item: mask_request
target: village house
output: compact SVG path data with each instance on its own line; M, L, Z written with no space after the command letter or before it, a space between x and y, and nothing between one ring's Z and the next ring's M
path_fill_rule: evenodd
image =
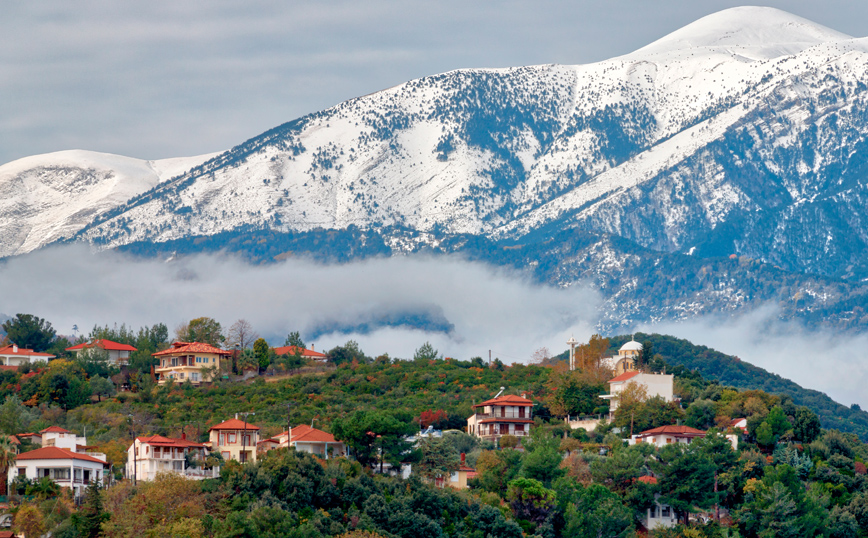
M686 426L672 425L666 425L648 430L635 435L628 441L630 445L641 443L647 443L660 447L674 443L689 444L696 438L704 438L707 432Z
M435 479L434 484L442 488L447 486L456 489L468 489L468 479L475 478L479 475L474 469L467 466L465 453L460 453L460 466L458 470L450 474L448 480L444 477Z
M79 497L91 481L102 481L108 466L105 454L92 451L92 447L87 446L86 438L54 425L41 431L43 447L20 454L16 458L14 472L9 472L9 483L17 476L24 476L31 480L36 480L47 476L60 486L72 489L75 497Z
M177 383L189 382L195 385L213 381L213 377L219 375L223 369L228 369L228 361L232 353L207 344L195 342L174 342L170 348L151 355L160 360L154 371L161 385L173 380Z
M131 352L138 351L135 347L130 345L115 342L105 339L99 339L94 341L80 344L67 348L66 351L73 353L76 357L81 352L87 349L99 348L103 350L107 353L109 362L118 366L123 366L128 364Z
M655 492L654 499L654 503L647 509L643 523L646 530L652 530L659 527L668 528L674 527L677 523L677 519L674 511L670 505L664 504L659 502L660 494ZM637 481L649 484L657 484L657 478L652 476L642 476L637 479Z
M309 349L301 348L300 349L295 346L284 346L273 348L276 355L278 356L299 354L302 358L316 361L325 362L328 357L326 354L314 351L313 346Z
M528 435L533 422L532 415L533 402L523 396L509 395L501 396L499 395L492 399L473 406L475 413L468 420L468 433L477 437L495 442L504 435L511 435L521 437Z
M657 396L662 397L664 401L669 402L674 401L674 376L670 374L655 374L636 371L628 371L615 377L608 382L610 387L609 394L600 396L601 398L610 400L610 419L614 418L614 414L617 409L619 404L618 397L619 393L630 383L636 383L645 387L648 398Z
M675 443L688 444L692 443L694 439L706 437L707 432L690 427L681 425L666 425L642 432L633 436L628 440L628 444L648 443L659 447ZM738 448L739 436L735 434L724 434L734 450Z
M17 367L23 364L33 364L37 362L46 362L56 357L47 353L42 353L36 352L32 349L22 348L13 343L4 347L0 348L0 366Z
M287 440L291 431L291 440L288 444L298 451L309 453L323 459L329 459L335 457L348 457L348 449L344 443L335 439L333 435L321 430L305 425L300 425L277 435L272 438L261 441L257 444L257 453L262 454L273 449L287 447Z
M255 463L257 459L257 444L259 440L259 427L234 418L209 428L209 439L208 448L213 452L219 452L225 461L234 460L243 463L250 461Z
M192 479L215 478L219 476L219 468L205 469L205 459L209 453L205 444L188 441L183 433L181 438L172 438L155 435L143 437L137 437L128 449L127 462L125 473L127 479L150 481L154 480L158 473L173 473Z

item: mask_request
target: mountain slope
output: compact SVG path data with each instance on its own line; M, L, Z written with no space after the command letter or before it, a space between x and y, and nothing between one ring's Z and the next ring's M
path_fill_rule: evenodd
M29 252L51 242L70 237L103 212L116 206L205 160L208 156L147 161L109 154L78 150L70 150L24 158L0 166L0 255L7 256Z
M808 407L818 415L824 428L833 429L856 434L863 440L868 440L868 412L841 405L822 392L804 388L790 380L705 346L696 345L687 340L665 335L636 333L635 335L614 337L610 340L612 348L616 350L632 338L642 342L648 341L652 343L654 354L660 354L668 365L683 367L689 370L698 370L703 377L719 381L723 385L732 386L742 390L761 390L773 394L790 396L795 404Z
M148 175L137 187L113 194L111 180L94 180L86 201L39 223L46 211L63 205L31 202L27 186L6 181L8 218L0 227L10 238L0 245L0 257L25 252L57 240L84 240L103 248L125 247L138 252L229 248L259 258L261 239L333 260L434 249L522 267L544 281L564 287L589 278L611 294L613 323L736 309L770 299L812 321L824 311L832 324L863 327L864 282L868 277L868 221L863 213L868 199L868 40L853 38L776 9L745 7L714 13L628 55L589 65L459 70L411 81L283 124L208 160L202 158L174 177ZM831 294L834 301L809 306L791 298ZM309 242L330 234L339 240L312 247ZM24 229L12 209L29 208ZM14 177L42 177L44 166ZM789 283L776 290L774 274Z
M590 65L456 71L413 81L345 103L276 128L104 215L78 236L110 248L136 241L160 242L189 235L209 235L251 225L279 231L388 226L515 240L545 226L575 227L622 236L656 250L704 255L745 254L789 269L859 279L868 276L868 224L857 209L865 203L865 143L868 130L868 44L771 8L738 8L711 15L629 55Z

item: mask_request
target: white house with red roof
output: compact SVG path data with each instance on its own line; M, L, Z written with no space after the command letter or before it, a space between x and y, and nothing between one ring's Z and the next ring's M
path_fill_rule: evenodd
M208 446L211 451L220 453L225 461L234 460L244 463L249 461L256 462L257 456L257 444L259 440L259 427L235 418L213 426L209 430L209 441Z
M306 425L300 425L273 437L259 442L256 450L261 454L273 449L287 447L287 440L291 434L289 445L300 451L308 453L324 459L329 459L335 457L347 457L349 453L347 446L343 442L336 440L332 434Z
M55 446L47 446L17 455L15 463L15 472L9 472L10 485L16 476L24 476L31 480L38 480L43 477L49 477L60 486L72 489L76 497L80 496L91 481L103 481L105 472L108 467L106 461L84 453L80 453Z
M137 351L137 348L131 345L119 343L105 339L98 339L93 341L80 344L65 349L77 356L83 350L96 348L101 349L107 352L109 361L118 366L126 365L129 361L131 352Z
M126 479L150 481L154 480L158 473L173 473L192 479L214 478L219 476L219 468L205 469L204 462L209 453L205 444L188 441L184 433L180 439L161 436L157 435L137 437L128 449L127 464L125 470ZM187 461L191 459L196 463L192 467Z
M632 444L646 443L661 447L672 443L690 444L695 438L704 438L707 432L683 425L667 425L647 430L633 436L628 442Z
M608 381L610 387L609 394L600 396L601 398L610 400L610 417L613 417L618 407L618 396L623 389L631 383L636 383L645 387L648 398L658 396L663 398L666 402L670 402L674 400L674 376L670 374L655 374L636 371L630 371L621 374Z
M13 343L4 347L0 348L0 365L5 366L16 367L25 364L32 364L38 362L46 362L51 359L55 358L55 356L47 353L42 353L36 352L32 349L22 348Z
M494 441L505 435L512 435L520 437L527 436L533 423L532 412L533 402L523 396L511 395L503 395L494 398L473 406L475 413L468 420L468 433L481 438Z
M91 481L95 480L99 481L103 480L105 470L108 466L105 454L93 451L87 444L86 438L57 426L52 426L40 432L42 447L16 456L15 472L10 472L10 482L17 476L24 476L34 481L47 476L61 486L73 489L75 496L79 496Z
M274 348L274 351L277 356L300 354L302 358L324 362L328 359L327 355L313 350L313 345L311 349L299 348L296 346L283 346Z
M155 368L155 373L161 385L173 380L177 383L182 383L188 381L195 385L207 382L213 381L212 377L222 371L228 369L232 352L220 349L205 343L193 342L174 342L170 348L151 355L159 360L159 364Z

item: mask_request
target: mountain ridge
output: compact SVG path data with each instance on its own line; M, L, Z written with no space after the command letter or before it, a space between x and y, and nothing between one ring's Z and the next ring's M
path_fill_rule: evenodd
M316 235L318 230L365 230L388 247L383 256L438 247L443 238L477 237L495 245L545 243L547 236L568 228L601 237L619 237L647 251L704 258L747 258L800 276L805 287L815 275L843 281L842 304L862 294L862 283L868 280L868 220L863 215L868 192L868 39L851 37L773 8L745 7L712 14L627 55L579 66L548 65L495 69L463 69L421 78L351 100L278 126L109 207L103 207L77 230L47 236L39 245L57 241L86 241L101 248L188 243L185 238L226 238L252 233ZM561 286L577 283L549 274L542 281ZM567 274L588 274L592 267L564 269ZM753 294L737 284L732 299ZM0 257L18 253L0 244ZM556 253L567 266L572 252Z

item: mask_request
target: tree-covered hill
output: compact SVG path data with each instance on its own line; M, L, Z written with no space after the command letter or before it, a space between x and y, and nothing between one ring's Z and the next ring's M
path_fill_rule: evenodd
M868 440L868 412L841 405L822 392L804 388L792 381L734 357L704 346L694 344L686 340L666 335L637 333L633 336L641 343L651 342L652 354L659 354L668 365L698 371L704 378L716 380L725 385L729 385L743 390L750 389L762 390L771 394L790 396L796 404L808 407L818 415L824 428L834 429L855 434L864 440ZM617 353L617 349L632 337L623 335L610 338L611 353Z

